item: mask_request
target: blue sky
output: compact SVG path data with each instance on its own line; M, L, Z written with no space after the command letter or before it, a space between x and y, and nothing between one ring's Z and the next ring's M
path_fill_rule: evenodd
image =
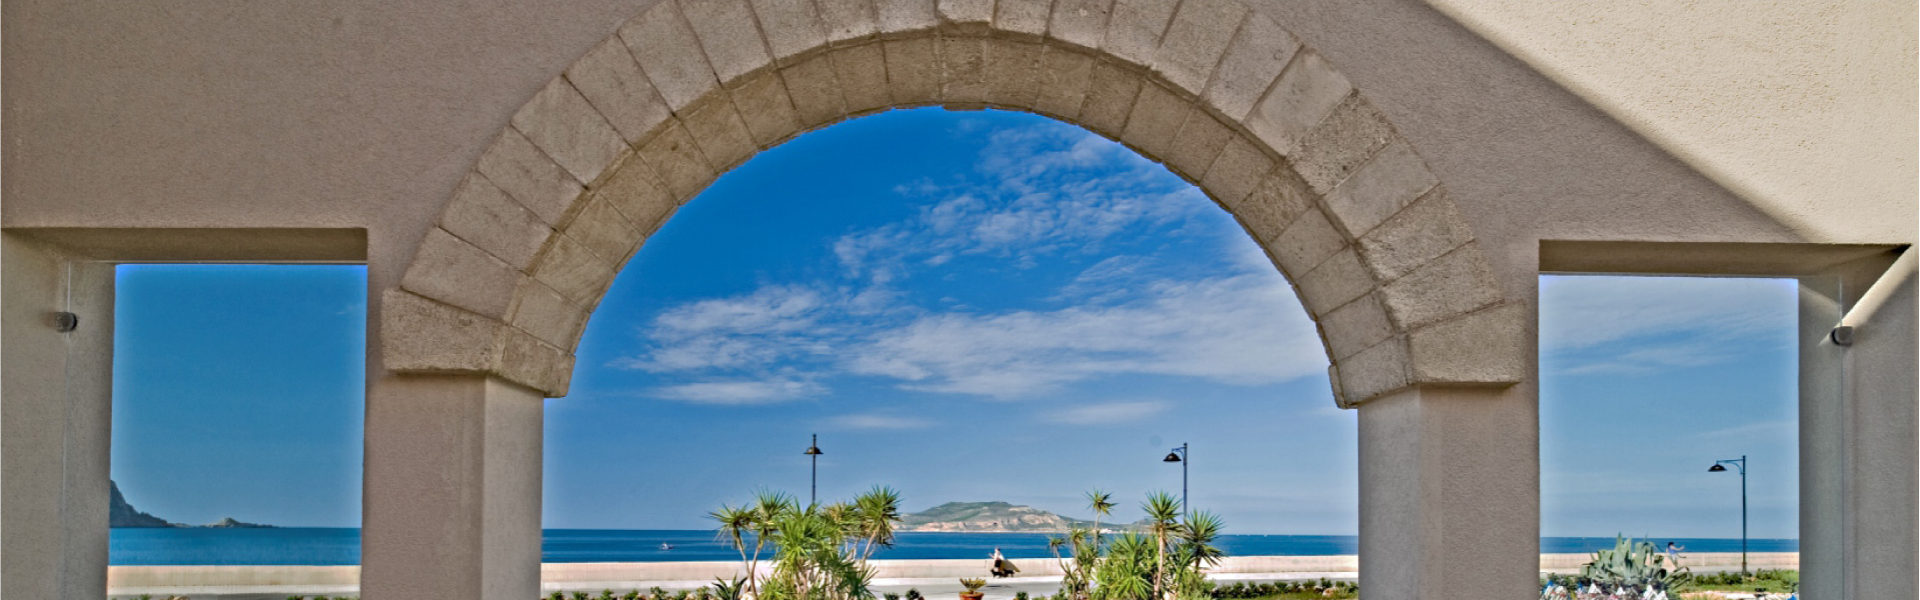
M1192 503L1221 513L1235 533L1353 534L1357 521L1355 413L1332 408L1321 346L1286 282L1224 211L1165 169L1091 133L1031 115L925 109L884 113L805 135L728 173L665 225L623 271L587 327L570 397L547 401L544 519L549 528L708 528L701 514L764 487L806 495L808 434L821 435L820 496L841 499L878 483L900 488L910 511L952 500L1008 500L1084 517L1081 492L1100 486L1124 500L1116 517L1132 520L1146 491L1180 489L1179 467L1159 462L1170 446L1193 443ZM1543 532L1548 535L1737 536L1737 479L1704 473L1714 458L1753 454L1756 537L1793 534L1793 285L1770 280L1543 278ZM234 268L123 267L116 368L115 475L138 506L174 520L204 522L223 516L288 524L354 525L358 491L362 271L341 267ZM278 365L254 357L310 353L335 358ZM197 391L232 378L249 382L217 397ZM209 307L200 286L241 289ZM183 425L202 435L184 446L170 429ZM247 335L272 350L229 341Z

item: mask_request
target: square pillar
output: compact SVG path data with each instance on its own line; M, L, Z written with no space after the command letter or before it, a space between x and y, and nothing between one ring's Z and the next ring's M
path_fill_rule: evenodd
M4 267L0 267L0 350L5 351L0 374L0 598L98 598L106 594L112 372L114 264L79 260L57 247L11 234L4 235ZM59 332L52 317L59 312L73 312L80 318L73 332Z
M542 426L544 398L540 392L484 375L389 375L369 380L365 439L361 590L365 599L459 598L477 600L526 600L540 595Z
M1527 383L1502 389L1413 387L1372 399L1359 406L1360 479L1359 568L1364 596L1403 599L1524 599L1536 597L1539 560L1539 502L1538 415L1533 384Z
M1920 440L1920 379L1914 374L1920 335L1913 259L1907 258L1880 276L1814 277L1802 279L1800 307L1800 357L1801 567L1803 596L1809 600L1912 597L1920 567ZM1851 346L1832 343L1828 333L1844 319L1855 328Z

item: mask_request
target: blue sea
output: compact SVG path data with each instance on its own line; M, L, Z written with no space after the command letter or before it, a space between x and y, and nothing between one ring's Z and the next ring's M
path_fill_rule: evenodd
M112 528L108 558L111 565L351 565L359 563L360 533L357 528L181 529ZM717 540L713 530L605 530L545 529L542 550L543 562L645 562L738 560L730 543ZM875 559L952 559L985 558L997 547L1010 558L1050 558L1046 534L1008 533L905 533L898 534L894 547L877 551ZM1217 544L1230 556L1279 555L1337 555L1358 553L1356 536L1276 535L1222 535ZM1573 553L1613 547L1613 538L1557 538L1542 538L1543 553ZM1656 538L1659 545L1671 540L1691 552L1734 552L1740 549L1739 539ZM1797 552L1797 539L1752 539L1747 547L1754 552Z

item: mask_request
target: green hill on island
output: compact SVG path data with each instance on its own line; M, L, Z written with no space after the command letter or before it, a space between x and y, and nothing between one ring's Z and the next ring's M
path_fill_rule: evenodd
M134 508L125 498L115 482L110 482L109 528L185 528L192 527L215 528L270 528L275 526L242 522L229 517L208 525L196 526L170 522Z
M1091 526L1093 522L1063 516L1036 508L1004 502L948 502L920 512L902 515L900 529L904 531L929 532L1062 532L1073 526Z

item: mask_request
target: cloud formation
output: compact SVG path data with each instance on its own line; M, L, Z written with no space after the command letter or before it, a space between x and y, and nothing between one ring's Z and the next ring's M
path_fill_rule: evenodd
M670 400L735 405L799 400L825 394L836 377L876 378L901 389L1000 400L1031 399L1095 379L1147 376L1187 377L1231 385L1271 384L1324 371L1326 360L1316 333L1290 288L1250 240L1226 238L1221 257L1163 259L1114 251L1146 240L1207 238L1221 233L1192 219L1211 205L1198 190L1120 146L1076 128L1053 124L992 132L973 176L955 184L916 183L897 190L925 206L909 219L845 233L830 243L830 259L840 275L765 284L749 293L687 302L662 311L643 332L641 349L611 364L690 382L656 388L654 396ZM1085 264L1029 302L1009 302L990 310L973 309L947 295L931 302L906 291L924 289L908 281L956 269L1033 268L1050 255L1049 265ZM1092 423L1147 404L1086 406L1054 417ZM849 428L898 427L905 423L867 414L838 423ZM990 257L993 263L953 264L965 257Z
M1755 344L1791 344L1796 316L1795 284L1791 280L1716 278L1558 276L1542 278L1540 290L1542 354L1568 374L1641 373L1722 363L1743 354Z

